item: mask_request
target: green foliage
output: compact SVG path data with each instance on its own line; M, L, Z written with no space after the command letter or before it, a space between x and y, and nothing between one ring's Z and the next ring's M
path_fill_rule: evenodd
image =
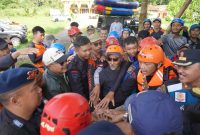
M60 1L62 0L0 0L0 16L26 16L43 15L48 16L49 14L49 10L50 8L54 8L62 10L64 9L64 4Z
M195 23L199 23L200 21L200 13L199 0L193 0L187 9L184 13L182 17L181 18L185 20L187 22ZM171 0L167 7L170 14L170 15L175 16L182 6L185 0Z

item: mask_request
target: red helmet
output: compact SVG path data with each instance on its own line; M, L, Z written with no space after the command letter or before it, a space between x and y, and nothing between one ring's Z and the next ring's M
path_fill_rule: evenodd
M153 37L148 37L144 38L142 41L141 39L140 45L139 43L140 49L141 49L147 46L152 45L158 45L158 41Z
M44 108L41 119L40 128L40 134L43 135L74 135L82 129L88 126L91 122L91 115L89 107L89 105L86 99L80 95L75 93L64 93L66 94L61 94L54 97L50 100L47 103Z
M68 36L73 36L77 34L81 34L82 33L79 29L78 27L73 26L69 29L68 30Z
M110 46L111 45L120 45L118 39L112 36L110 38L109 36L106 40L106 47Z

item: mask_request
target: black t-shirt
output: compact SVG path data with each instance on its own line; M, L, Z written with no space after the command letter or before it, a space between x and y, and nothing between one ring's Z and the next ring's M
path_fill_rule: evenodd
M33 115L30 120L25 120L15 115L6 109L5 108L1 110L0 117L0 135L40 135L40 113L38 112L33 113Z
M120 72L120 70L111 70L109 66L107 67L101 71L99 76L101 88L103 98L106 94L107 94L114 85L117 79Z

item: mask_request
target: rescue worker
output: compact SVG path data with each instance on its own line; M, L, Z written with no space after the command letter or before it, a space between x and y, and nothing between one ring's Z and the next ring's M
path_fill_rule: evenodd
M179 34L182 29L183 25L184 27L184 22L183 20L179 18L176 18L172 20L171 25L171 33L166 35L162 36L162 38L160 39L162 47L164 51L166 56L170 59L176 54L179 47L183 45L187 44L187 39L184 37L180 35Z
M75 53L75 49L73 44L77 37L81 35L82 33L78 27L72 26L71 28L70 26L70 30L69 28L67 33L70 39L71 44L68 49L68 54L70 55L74 55Z
M40 135L39 131L41 110L37 109L37 108L40 104L42 98L41 79L42 79L41 75L38 75L38 70L31 68L17 68L15 69L11 69L4 72L0 74L0 83L1 87L0 92L0 101L3 105L3 109L1 110L0 117L0 134L3 135Z
M55 43L57 43L55 42L59 39L55 38L55 36L51 34L48 34L47 36L46 34L43 42L46 48L50 48L51 45Z
M109 36L106 40L106 48L111 45L119 45L120 46L118 39L112 36L110 38Z
M169 91L170 95L179 106L183 106L180 108L183 110L184 116L184 135L199 135L200 133L200 108L199 110L200 102L200 75L200 71L199 73L200 65L200 50L182 50L184 51L180 52L180 56L179 59L173 64L177 65L177 70L179 75L179 79L181 83L186 84L189 88L190 89L173 89L173 91ZM177 84L176 87L177 88Z
M144 30L145 30L149 31L151 28L152 23L150 19L146 18L143 22L143 26Z
M92 36L90 35L95 34L95 27L93 25L89 25L87 28L87 36Z
M161 19L159 18L157 18L153 20L153 28L149 30L150 34L151 37L152 35L155 39L159 40L157 39L160 39L163 34L164 34L165 30L161 28Z
M15 52L11 52L11 51L8 46L8 44L4 39L0 38L0 71L3 71L9 68L14 68L15 66L16 61L17 63L17 58L22 55L26 55L36 53L38 52L38 49L34 48L27 48L16 50Z
M35 26L32 30L33 36L33 40L29 46L29 48L36 48L38 49L38 53L32 54L29 55L30 60L31 60L35 67L40 68L41 72L44 72L44 65L42 61L42 57L44 52L45 52L46 49L44 44L43 43L44 38L45 34L45 30L41 27L39 26Z
M188 42L190 46L190 48L195 49L200 49L200 41L199 37L200 33L200 24L194 24L190 27L189 34L190 35L189 38Z
M81 130L86 127L91 123L92 119L92 117L89 109L89 105L86 99L80 95L75 93L66 93L64 94L60 94L52 98L52 99L48 101L44 108L41 120L40 129L40 134L43 135L75 135Z
M106 57L105 59L104 53L102 49L102 41L99 35L98 34L94 34L89 37L91 43L92 49L91 57L89 58L88 63L88 76L89 90L92 91L95 85L94 82L94 73L96 69L100 67L101 68L107 65L107 63L105 61Z
M123 60L123 50L120 46L116 45L112 45L108 47L106 51L106 54L108 65L109 66L103 69L102 70L99 75L100 87L101 91L100 92L100 99L102 99L100 103L95 107L98 108L105 108L109 107L110 108L114 108L119 106L123 104L126 98L130 95L132 90L133 90L136 85L136 83L135 81L136 75L133 68L131 68L127 70L127 74L123 76L123 80L120 84L118 88L114 90L112 89L111 89L115 83L116 80L120 72L120 68ZM112 104L109 103L112 102Z
M100 34L100 36L103 42L103 48L105 48L106 44L107 43L105 43L108 36L108 31L106 27L101 27Z
M140 68L139 72L137 76L138 88L139 91L156 89L162 85L163 83L163 79L164 69L169 67L173 67L173 65L170 60L166 58L163 51L161 47L157 45L150 45L145 47L139 52L138 57L138 59ZM172 77L176 77L175 74L171 73L170 78L171 79Z
M66 75L65 77L65 72L67 72L67 60L68 56L63 53L63 52L56 48L48 48L43 55L43 62L47 68L46 69L43 75L44 84L43 87L43 93L45 98L49 100L50 99L56 95L62 93L69 92L71 91L68 82Z
M68 71L67 70L67 75L69 80L69 84L72 91L73 92L78 93L83 96L87 99L89 100L89 94L88 79L87 75L88 69L88 59L90 58L92 49L91 46L90 40L87 37L83 36L78 36L75 41L74 44L76 55L72 61L71 61L67 67Z
M119 40L120 45L124 48L124 40L128 38L130 36L131 32L132 31L128 28L123 28L122 33L122 35Z

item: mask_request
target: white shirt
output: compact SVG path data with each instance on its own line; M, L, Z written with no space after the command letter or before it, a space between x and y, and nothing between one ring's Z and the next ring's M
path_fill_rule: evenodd
M117 32L119 36L121 36L123 28L123 25L119 22L113 22L110 27L110 31L108 32L116 31Z

